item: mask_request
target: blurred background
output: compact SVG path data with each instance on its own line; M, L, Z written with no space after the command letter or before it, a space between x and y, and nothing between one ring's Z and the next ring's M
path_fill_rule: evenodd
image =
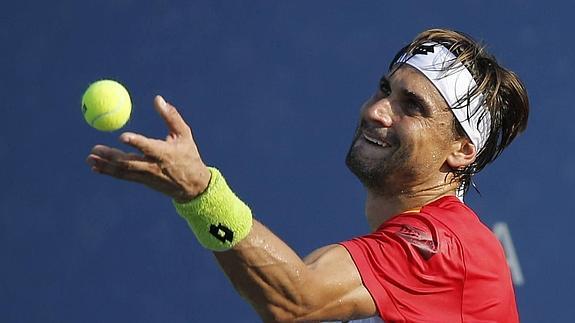
M575 178L572 125L573 63L573 3L527 0L489 1L395 2L383 1L223 1L219 0L161 1L104 0L94 1L4 1L0 15L0 107L2 114L0 140L0 322L258 322L256 313L236 294L208 251L202 249L165 197L140 186L93 174L84 162L93 144L121 146L116 139L121 132L107 133L94 130L84 122L80 107L82 93L91 82L108 77L124 83L133 97L133 116L124 129L163 139L167 131L151 105L157 93L176 105L191 125L205 161L220 168L236 192L251 205L255 215L303 256L319 246L344 240L369 231L363 213L364 190L343 164L362 102L371 95L394 53L422 30L433 27L455 28L486 42L501 63L516 72L527 85L532 105L529 128L495 163L476 178L481 195L473 192L466 199L490 228L501 222L507 226L524 281L515 287L522 322L569 322L575 315L572 299L575 262L570 249L574 220L565 203L573 200Z

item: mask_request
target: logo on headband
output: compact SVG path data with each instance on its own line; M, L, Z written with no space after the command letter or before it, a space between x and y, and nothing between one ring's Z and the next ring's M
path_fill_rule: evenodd
M429 53L434 53L434 45L421 45L414 50L413 53L415 55L421 54L426 55Z

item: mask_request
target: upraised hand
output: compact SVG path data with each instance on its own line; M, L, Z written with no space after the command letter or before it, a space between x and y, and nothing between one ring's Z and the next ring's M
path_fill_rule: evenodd
M99 145L94 146L87 158L87 162L95 172L130 181L141 183L173 198L178 202L187 202L203 192L206 188L210 180L210 171L203 162L193 138L191 130L173 105L168 103L160 96L156 96L154 100L155 108L167 125L169 132L165 140L151 139L139 134L127 132L120 136L120 141L138 149L142 154L127 153L115 148Z

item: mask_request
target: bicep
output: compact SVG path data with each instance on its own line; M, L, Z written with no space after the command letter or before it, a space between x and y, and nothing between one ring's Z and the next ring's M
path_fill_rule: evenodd
M320 319L324 320L333 319L349 319L373 316L377 313L375 304L370 294L363 284L362 279L356 266L348 251L342 245L329 245L313 252L304 259L309 275L310 282L306 288L307 301L313 304L310 312L306 314L305 319Z

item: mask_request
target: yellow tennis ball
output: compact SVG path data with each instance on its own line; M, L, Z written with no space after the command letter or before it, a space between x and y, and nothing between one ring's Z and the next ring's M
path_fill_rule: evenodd
M103 131L114 131L124 126L130 117L132 105L128 91L118 82L111 80L101 80L91 84L83 95L82 102L82 110L84 117L88 124L97 129Z

